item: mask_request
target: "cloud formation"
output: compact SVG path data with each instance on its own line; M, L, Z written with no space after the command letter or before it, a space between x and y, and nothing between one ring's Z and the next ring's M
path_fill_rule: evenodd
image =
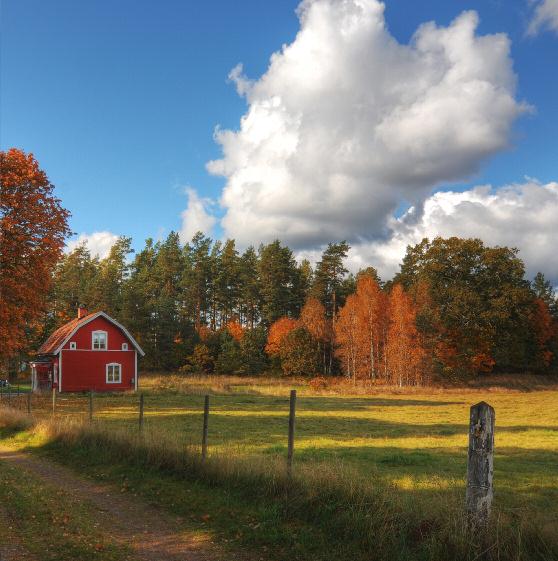
M314 248L337 238L367 244L384 237L392 225L394 211L402 204L413 204L418 220L422 203L437 185L470 177L489 156L508 147L512 123L528 107L515 99L515 81L507 35L477 35L478 18L476 12L464 12L446 28L427 23L418 28L409 45L398 43L388 30L384 18L384 5L376 0L304 0L299 8L300 30L294 41L272 56L266 73L255 81L244 76L240 65L230 73L239 94L246 97L248 107L237 131L217 130L216 139L222 148L223 158L207 163L208 170L227 179L220 202L226 211L221 223L226 236L234 237L241 245L278 238L295 248Z
M89 234L83 232L76 238L69 241L66 245L66 251L70 252L80 245L85 244L94 258L96 256L102 259L108 256L111 248L118 239L119 236L109 231L100 231Z
M211 213L210 208L213 203L209 198L201 198L193 188L189 187L185 191L188 198L188 203L186 209L181 213L182 223L180 231L180 238L183 243L190 241L194 234L200 231L210 234L217 220Z
M558 33L558 0L542 0L537 3L535 9L534 13L527 30L528 35L534 36L543 30L547 29Z
M490 186L481 186L462 192L437 192L424 202L424 211L418 221L412 215L412 210L398 219L391 218L390 234L386 241L356 244L350 253L351 269L356 270L369 264L377 266L383 278L390 278L396 272L408 245L414 245L426 237L431 239L437 236L479 237L489 245L517 247L526 265L528 277L532 278L538 271L542 271L558 287L558 255L556 249L558 245L558 183L540 184L535 181L507 186L494 191Z

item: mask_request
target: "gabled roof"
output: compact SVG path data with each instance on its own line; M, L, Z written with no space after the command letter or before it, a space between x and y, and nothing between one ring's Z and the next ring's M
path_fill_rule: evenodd
M81 318L76 318L65 324L53 332L37 351L38 355L57 355L71 337L81 328L98 317L103 317L121 330L130 341L142 357L145 354L139 345L128 331L127 329L102 311L88 314Z

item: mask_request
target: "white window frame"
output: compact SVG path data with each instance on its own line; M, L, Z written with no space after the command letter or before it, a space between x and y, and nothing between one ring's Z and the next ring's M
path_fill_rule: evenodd
M121 348L122 351L127 351L128 349L128 343L122 343Z
M75 342L70 342L69 346L70 350L76 350L77 348L77 343Z
M121 384L122 382L122 367L120 363L113 363L115 362L106 364L106 383L109 384ZM119 374L118 380L114 380L114 367L118 366L118 370ZM109 380L109 367L113 367L113 380Z
M97 351L104 351L108 350L108 334L106 331L102 330L97 330L92 332L92 347L91 345L92 350ZM95 335L99 335L97 334L104 334L105 338L105 348L98 348L96 349L94 345L95 339Z

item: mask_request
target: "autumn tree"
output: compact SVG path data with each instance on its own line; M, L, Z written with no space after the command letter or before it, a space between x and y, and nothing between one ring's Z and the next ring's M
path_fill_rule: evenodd
M316 342L318 353L321 357L323 375L327 374L328 364L328 355L332 350L332 331L331 320L326 317L325 308L318 299L311 297L307 299L300 315L300 325L306 328Z
M548 304L544 300L537 298L534 302L532 313L530 317L535 348L533 366L539 370L547 371L555 359L558 333L558 323L551 314Z
M487 247L480 239L442 238L438 237L431 241L425 239L415 246L408 248L399 272L394 279L394 283L401 283L406 290L411 290L418 282L425 282L429 288L431 301L439 321L436 326L436 332L431 334L436 355L433 361L439 374L457 376L471 375L487 369L494 362L502 368L509 368L526 363L528 358L527 335L529 328L528 318L533 298L528 281L524 277L524 266L517 254L517 250L504 247Z
M359 319L359 311L358 298L356 294L352 294L347 297L345 304L341 309L334 327L335 341L337 346L336 353L340 359L342 369L347 377L351 379L356 383L357 377L362 368L363 359L362 352L362 340L361 327Z
M231 319L226 325L226 329L233 339L238 343L240 343L243 337L245 331L243 327L239 321L235 319Z
M61 206L61 202L54 194L54 187L33 156L13 148L0 153L0 361L6 363L20 352L25 350L32 330L38 327L44 313L54 268L62 253L65 239L70 233L68 225L69 212Z
M298 376L314 376L319 372L320 366L320 354L316 346L316 341L305 327L299 326L288 333L281 341L279 347L279 355L281 363L281 369L285 375Z
M416 326L416 313L411 299L400 284L396 284L392 289L389 298L390 315L386 345L386 356L387 376L390 381L400 386L412 384L417 385L422 383L422 377L421 366L424 352L419 343L419 338Z
M385 374L385 365L382 360L387 332L387 299L380 287L376 278L368 274L361 274L357 280L356 300L360 333L359 343L362 347L359 354L365 359L365 368L370 379L374 380L382 374L382 368Z
M265 349L267 354L271 356L279 354L281 343L284 338L293 330L299 326L299 322L294 319L286 317L281 317L270 326L268 334L267 343Z

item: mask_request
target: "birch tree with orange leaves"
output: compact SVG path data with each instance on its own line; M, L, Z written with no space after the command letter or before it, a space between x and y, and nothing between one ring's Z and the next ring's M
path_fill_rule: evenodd
M322 368L324 376L327 372L327 346L332 347L332 328L330 320L326 316L326 312L325 308L317 298L309 297L302 309L299 321L301 325L307 329L307 330L316 341L318 351L322 359Z
M334 327L335 341L337 346L336 353L340 359L342 368L346 376L356 382L359 368L362 363L362 344L361 327L359 319L359 306L357 294L352 294L347 297L345 304L341 309Z
M375 380L385 372L382 363L383 354L387 332L387 298L376 280L369 275L362 275L358 280L356 289L358 313L358 320L360 328L360 343L362 347L359 354L363 359L365 363L363 367L371 380Z
M387 379L400 386L412 384L419 385L422 381L421 366L424 352L420 344L416 324L416 312L412 301L399 283L392 288L389 298L390 319L387 333L386 352Z
M54 196L54 187L33 156L14 148L0 152L0 361L5 363L25 349L30 331L39 324L45 311L47 295L51 285L52 272L63 251L65 239L70 233L68 225L69 212L62 207L59 199Z

